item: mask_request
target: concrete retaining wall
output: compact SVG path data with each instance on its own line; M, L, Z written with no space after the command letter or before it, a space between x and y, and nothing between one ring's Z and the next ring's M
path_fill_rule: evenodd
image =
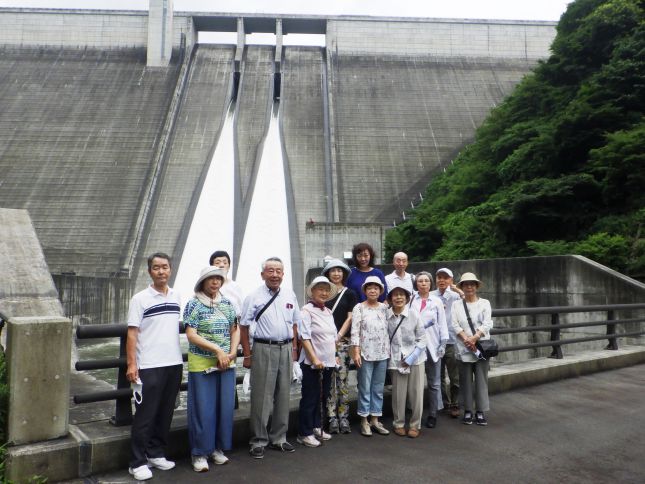
M0 265L2 272L0 279L0 317L6 320L12 317L43 316L60 316L64 314L41 247L27 210L20 210L0 208Z
M8 444L22 444L65 436L68 430L68 423L72 329L71 321L63 317L62 309L39 242L27 210L0 209L0 266L2 270L0 281L0 317L7 322L7 344L6 359L9 394L7 403L6 436Z
M111 278L87 277L64 274L54 274L53 278L66 316L72 319L75 327L79 324L125 324L130 299L132 294L130 279L115 277Z
M449 267L455 274L455 282L465 272L474 272L484 284L479 294L490 300L493 309L531 307L562 306L574 306L639 303L645 302L645 285L582 256L569 256L534 257L419 263L411 263L408 271L429 270L433 275L439 267ZM550 315L495 318L495 327L515 327L550 324ZM550 332L501 335L495 337L505 346L528 343L549 341ZM496 362L521 361L542 356L547 356L552 352L550 347L501 354ZM560 317L560 323L570 323L607 320L607 313L564 313ZM606 334L606 326L562 330L562 339ZM607 340L566 345L562 347L565 354L574 354L583 350L605 348ZM617 319L645 317L645 311L621 311L616 314ZM627 326L617 325L617 333L644 330L645 324ZM644 337L618 339L619 346L627 344L642 344ZM386 273L393 269L389 266Z

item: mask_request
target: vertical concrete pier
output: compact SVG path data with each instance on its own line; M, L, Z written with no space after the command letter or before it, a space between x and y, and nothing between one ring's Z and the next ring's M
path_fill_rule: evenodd
M0 266L4 272L0 282L0 315L7 323L7 346L6 357L10 390L7 429L7 441L13 445L29 443L61 437L68 433L68 425L72 327L71 321L63 316L62 308L33 226L26 210L0 209Z
M148 30L147 67L165 67L169 65L172 53L173 35L173 4L172 0L150 0L149 5Z

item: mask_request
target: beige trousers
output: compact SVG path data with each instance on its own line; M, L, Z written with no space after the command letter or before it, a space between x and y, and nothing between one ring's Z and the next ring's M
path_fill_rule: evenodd
M410 374L402 374L395 370L391 370L392 388L393 427L397 428L401 428L405 426L405 419L406 403L411 409L410 423L409 428L414 429L420 429L423 409L423 399L425 379L425 372L424 363L410 367Z

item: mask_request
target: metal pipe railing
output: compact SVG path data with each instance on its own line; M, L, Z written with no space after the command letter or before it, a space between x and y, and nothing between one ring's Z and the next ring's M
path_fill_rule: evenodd
M565 306L498 309L492 312L493 317L537 316L545 315L550 317L550 324L515 328L497 327L491 330L491 335L543 332L551 332L548 341L498 347L500 352L510 352L552 346L551 358L563 359L562 346L571 344L594 341L609 340L605 349L618 350L618 338L644 336L645 331L616 332L616 326L645 323L645 318L616 319L616 311L645 310L645 303L624 304L581 306ZM115 416L110 420L115 426L131 424L132 416L131 400L132 392L126 377L126 363L125 346L127 334L127 324L108 324L106 325L87 325L77 327L76 335L78 339L109 338L120 337L120 354L118 358L78 361L75 366L77 371L82 371L113 368L118 369L117 389L72 396L74 403L79 404L103 401L116 400ZM607 312L607 319L603 320L571 323L560 323L560 315L574 313L590 313L593 312ZM573 338L562 338L561 329L606 326L606 334ZM186 391L187 384L183 382L180 387L181 391ZM237 384L242 383L242 376L238 375ZM180 333L184 333L183 325L180 325ZM183 360L187 361L187 354L183 353Z

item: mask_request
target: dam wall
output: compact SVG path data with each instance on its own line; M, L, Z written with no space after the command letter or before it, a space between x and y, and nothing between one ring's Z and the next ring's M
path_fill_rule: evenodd
M148 41L148 11L82 10L36 9L8 8L0 10L0 45L8 45L20 47L92 48L99 49L132 48L146 48ZM185 35L188 43L193 44L195 35L192 18L175 15L173 21L173 47L179 48L181 40L181 34Z
M89 288L87 278L96 278L96 289L113 280L112 295L120 291L123 278L131 277L130 290L137 290L149 283L144 258L153 251L164 251L180 261L199 195L235 88L232 80L240 73L235 108L235 196L234 259L239 255L273 103L274 75L280 67L280 130L283 151L294 282L300 286L309 264L327 254L340 256L351 242L331 228L307 247L307 223L392 226L417 201L434 174L445 168L468 141L493 107L504 98L540 58L546 57L555 32L553 23L406 19L343 18L283 18L286 34L309 23L326 34L326 47L283 46L277 59L275 46L194 44L198 25L244 25L248 32L274 29L277 16L251 16L240 23L235 15L208 16L176 12L173 23L175 50L185 34L189 61L186 82L180 86L181 61L176 55L168 67L146 68L147 12L111 11L0 9L0 128L0 207L28 209L52 274L61 274L59 291L74 276L79 277L76 287ZM354 235L356 242L373 235L371 228ZM132 246L138 247L133 267L129 259ZM172 99L178 99L178 107L169 120ZM98 314L120 314L101 309ZM158 155L160 143L167 148ZM81 307L69 300L68 307Z
M156 142L163 124L177 78L177 64L165 70L145 69L145 52L141 49L93 50L0 47L0 158L0 207L27 209L32 219L51 272L105 277L120 271L128 240L141 199L141 188L148 177Z
M351 19L331 19L327 24L327 48L336 55L358 55L442 57L495 58L534 60L544 58L555 35L554 22L450 19L392 19L384 18L379 20Z

